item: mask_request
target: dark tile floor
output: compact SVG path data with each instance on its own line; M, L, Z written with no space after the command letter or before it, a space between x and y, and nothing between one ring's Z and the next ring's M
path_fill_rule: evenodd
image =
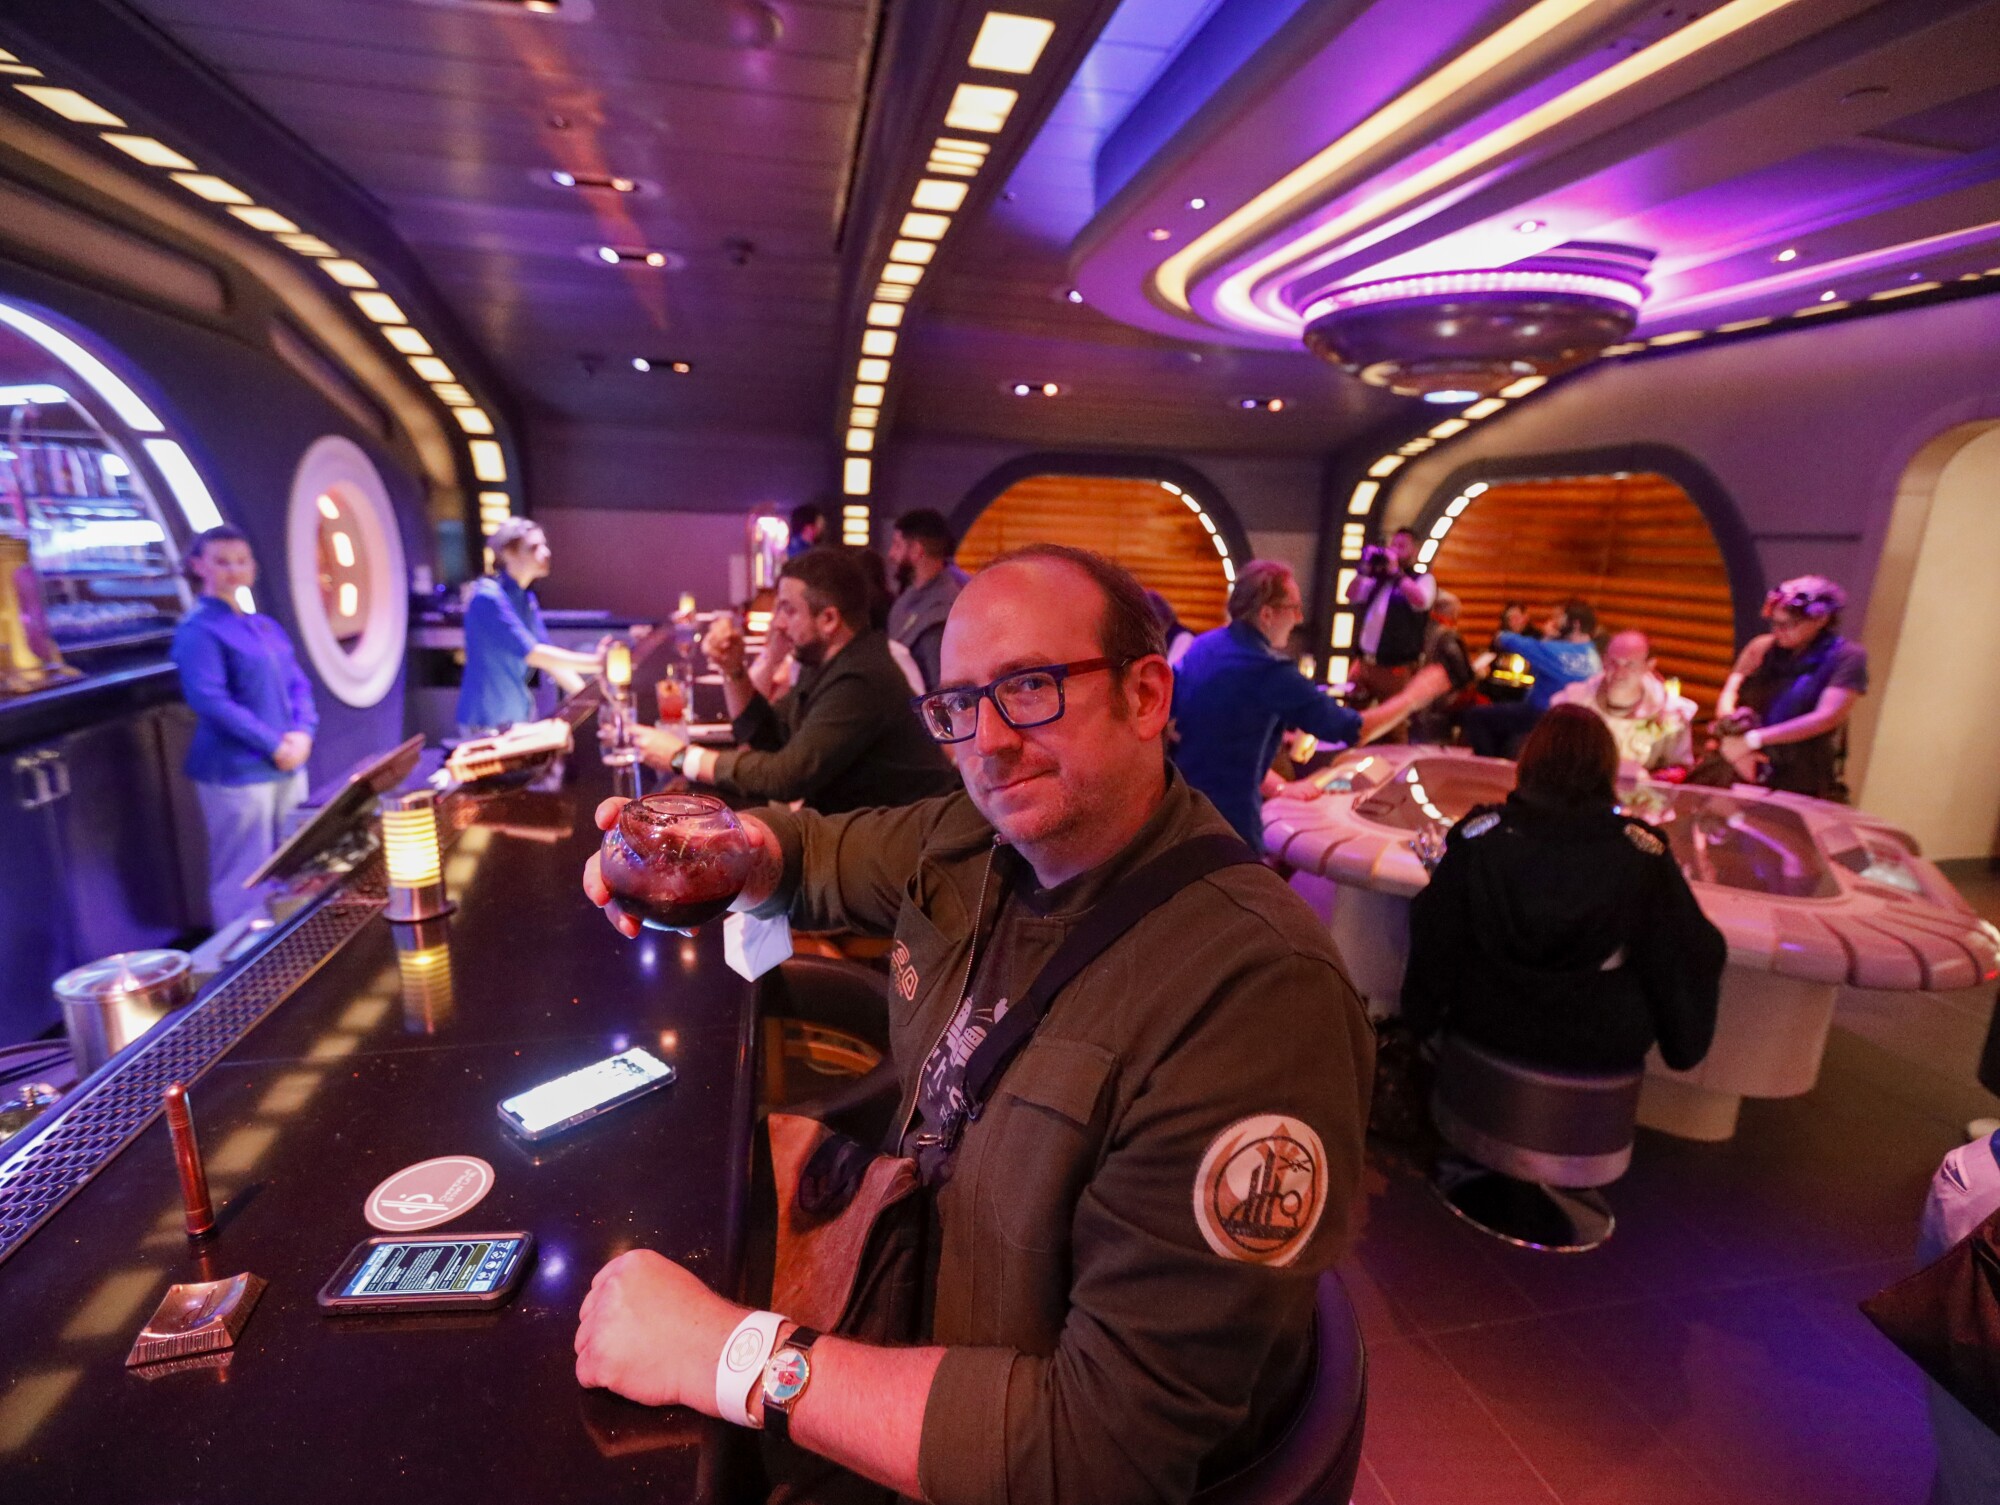
M1928 1179L1969 1118L2000 1111L1972 1076L1992 1007L1988 998L1874 994L1844 999L1817 1088L1799 1099L1746 1103L1734 1140L1700 1145L1641 1130L1632 1171L1609 1192L1620 1226L1602 1250L1568 1258L1511 1249L1462 1225L1437 1202L1415 1168L1389 1153L1372 1155L1368 1223L1345 1276L1361 1314L1371 1359L1368 1437L1355 1505L1922 1505L1934 1466L1919 1375L1855 1310L1859 1299L1907 1272ZM2000 877L1976 869L1952 875L1981 913L2000 921Z

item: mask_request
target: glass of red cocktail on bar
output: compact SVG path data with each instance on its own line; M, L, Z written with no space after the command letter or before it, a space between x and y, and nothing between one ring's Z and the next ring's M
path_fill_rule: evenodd
M627 803L602 841L600 866L604 881L621 908L649 927L686 933L725 912L747 882L753 858L749 836L732 811L720 800L707 795L661 792Z

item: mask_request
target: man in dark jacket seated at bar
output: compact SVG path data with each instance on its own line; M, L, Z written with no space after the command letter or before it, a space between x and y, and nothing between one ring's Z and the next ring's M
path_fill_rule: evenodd
M1322 926L1284 882L1233 842L1222 816L1165 761L1172 674L1141 587L1115 563L1043 544L994 562L971 580L952 607L925 725L956 749L965 790L944 799L838 817L773 810L745 816L759 856L737 908L894 936L889 1017L903 1103L897 1151L921 1166L935 1238L919 1312L888 1343L794 1330L795 1312L753 1314L654 1252L623 1253L595 1275L576 1339L578 1380L653 1405L679 1403L786 1434L808 1452L934 1505L1134 1505L1181 1501L1240 1467L1286 1432L1312 1371L1315 1285L1352 1245L1372 1055L1365 1015ZM1153 906L1057 990L1039 1026L981 1090L981 1046L1035 1018L1030 981L1136 871L1218 837L1233 852ZM865 1276L842 1332L873 1327L895 1283ZM611 900L592 858L584 887L600 905Z
M1521 752L1517 787L1503 806L1478 807L1455 826L1429 883L1411 902L1409 963L1401 997L1402 1022L1422 1035L1445 1029L1497 1054L1555 1070L1608 1074L1638 1070L1655 1042L1668 1067L1683 1071L1700 1063L1711 1045L1727 948L1723 936L1704 916L1661 831L1614 808L1617 746L1601 720L1584 706L1556 705L1541 719Z
M782 566L771 630L787 638L800 671L795 687L773 706L750 682L741 635L719 622L703 646L722 673L737 746L720 750L692 747L667 727L639 728L636 739L646 764L737 794L781 802L801 801L823 814L909 803L957 787L951 764L921 726L910 704L910 685L891 654L885 633L870 628L868 586L857 562L838 549L813 549Z

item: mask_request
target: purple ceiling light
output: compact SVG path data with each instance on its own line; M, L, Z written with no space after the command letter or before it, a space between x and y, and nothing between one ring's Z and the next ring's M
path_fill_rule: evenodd
M1581 365L1630 335L1646 292L1643 278L1653 254L1621 246L1573 244L1502 268L1436 272L1312 290L1303 297L1304 343L1316 354L1369 383L1410 397L1455 392L1486 397L1526 376L1555 376Z

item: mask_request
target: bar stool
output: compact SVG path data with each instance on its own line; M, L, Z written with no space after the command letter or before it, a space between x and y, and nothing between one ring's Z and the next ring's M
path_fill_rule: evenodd
M1439 1135L1465 1158L1441 1157L1432 1186L1453 1212L1482 1231L1517 1246L1555 1252L1585 1252L1610 1239L1616 1223L1607 1201L1595 1189L1619 1179L1630 1165L1642 1072L1591 1074L1552 1070L1495 1054L1457 1035L1442 1040L1432 1107Z
M1355 1312L1339 1277L1330 1270L1320 1278L1316 1291L1315 1320L1316 1364L1298 1413L1285 1433L1265 1454L1236 1473L1205 1488L1194 1496L1194 1505L1349 1505L1359 1467L1365 1424L1367 1381L1366 1353Z
M759 1012L763 1027L763 1106L825 1121L867 1145L879 1141L895 1111L899 1084L888 1051L886 976L862 963L808 954L792 956L759 980Z

